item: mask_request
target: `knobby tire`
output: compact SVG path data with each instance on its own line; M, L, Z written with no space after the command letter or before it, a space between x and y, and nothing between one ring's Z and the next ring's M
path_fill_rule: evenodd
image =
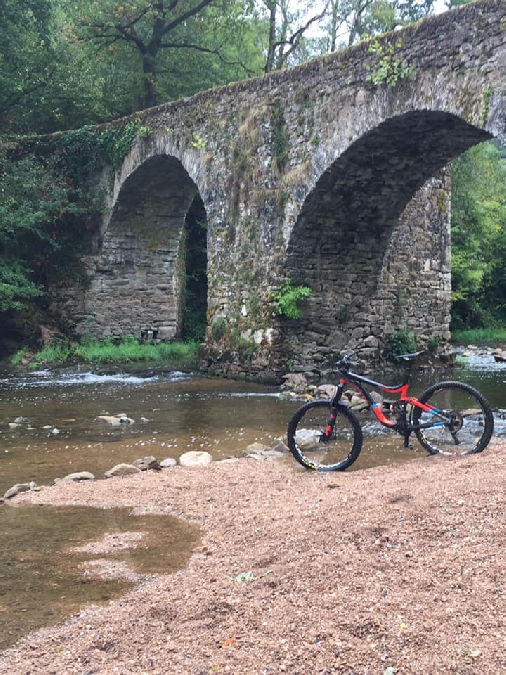
M433 405L453 415L455 422L453 427L445 426L415 430L415 435L422 446L432 455L443 454L451 455L456 454L462 455L479 453L483 451L490 441L494 430L494 419L492 409L483 395L472 386L457 381L445 381L433 385L423 392L417 399L421 402ZM414 407L412 414L413 424L431 421L431 415L423 412L420 408Z
M331 411L330 401L319 400L310 402L298 409L288 424L288 446L293 456L303 467L318 471L343 471L352 465L359 456L363 442L362 430L359 422L354 413L345 405L338 405L335 427L331 438L321 443Z

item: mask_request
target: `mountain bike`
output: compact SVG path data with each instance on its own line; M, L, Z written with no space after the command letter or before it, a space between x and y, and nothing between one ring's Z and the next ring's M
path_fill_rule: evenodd
M411 448L410 437L413 432L424 449L432 455L462 455L479 453L488 445L494 430L494 419L491 407L482 394L470 385L456 381L443 381L430 386L418 397L409 396L409 391L413 364L424 351L404 355L397 358L406 364L404 378L401 384L392 387L351 371L352 354L347 354L334 365L340 374L339 383L329 400L313 400L298 409L288 424L288 446L295 459L306 468L321 471L342 471L351 466L359 456L364 441L361 424L347 396L350 392L344 387L350 387L358 393L364 408L370 409L381 424L400 434L404 440L404 447ZM384 401L383 394L400 396L389 403Z

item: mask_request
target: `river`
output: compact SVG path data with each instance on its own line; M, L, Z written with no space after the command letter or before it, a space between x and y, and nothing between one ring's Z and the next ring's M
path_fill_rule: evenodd
M142 376L128 373L96 374L84 369L80 371L37 371L25 376L0 378L0 495L16 483L33 481L41 485L52 484L55 479L77 471L89 471L99 478L116 464L152 455L159 460L170 457L176 459L187 450L206 450L215 460L242 456L248 445L256 441L269 446L277 438L284 440L287 422L301 402L280 399L279 388L214 378L196 377L178 372ZM467 367L445 376L460 379L475 386L487 397L494 409L505 408L506 364L495 363L489 354L468 359ZM371 421L365 423L366 440L362 454L353 469L411 458L412 452L403 452L401 438ZM114 427L96 419L102 414L117 415L124 412L133 422ZM416 377L413 390L416 394L442 375L433 373ZM498 419L497 430L502 435L502 425Z

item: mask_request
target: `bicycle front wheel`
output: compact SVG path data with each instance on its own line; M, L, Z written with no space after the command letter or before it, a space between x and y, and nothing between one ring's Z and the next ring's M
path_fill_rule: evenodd
M415 435L423 447L431 454L462 455L480 453L488 444L494 431L494 420L491 407L481 393L469 385L460 382L449 381L436 384L424 391L419 398L420 402L430 405L432 409L428 413L417 407L413 408L412 418L414 424L431 425L424 428L415 430Z
M363 439L360 424L353 412L347 407L343 405L337 406L337 414L332 434L327 438L325 434L331 412L330 401L312 401L299 409L290 421L288 427L288 447L297 461L306 468L321 471L340 471L344 470L353 464L359 455L362 447Z

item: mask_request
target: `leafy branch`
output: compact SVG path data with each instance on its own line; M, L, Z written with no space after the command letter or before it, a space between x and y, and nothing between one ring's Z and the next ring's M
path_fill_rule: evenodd
M301 300L310 296L312 292L310 288L303 285L293 286L291 280L285 280L280 289L273 297L276 307L276 315L299 320L302 316L302 312L299 306Z
M402 47L402 42L399 38L394 45L391 41L383 45L376 37L370 41L368 51L376 56L377 61L375 67L367 65L366 68L371 72L366 81L376 86L381 84L385 84L392 87L396 86L399 80L410 77L414 72L414 66L408 65L406 61L396 56L396 51Z

